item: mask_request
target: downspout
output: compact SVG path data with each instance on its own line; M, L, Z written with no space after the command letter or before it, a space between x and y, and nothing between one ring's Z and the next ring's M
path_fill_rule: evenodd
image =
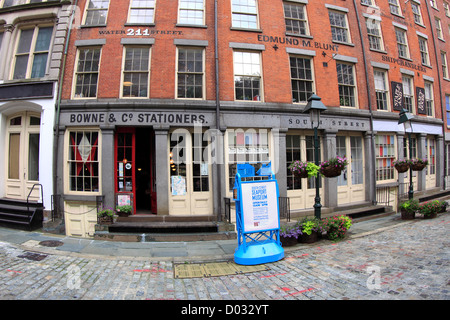
M446 174L447 158L445 138L445 134L446 120L444 116L446 114L446 110L443 109L444 102L443 97L442 85L440 73L438 53L435 36L432 25L432 19L431 15L428 1L425 1L430 25L433 42L435 54L436 61L438 78L439 90L441 109L441 113L443 124L442 122L443 138L443 149L444 153L443 157L444 165L443 167L444 171L442 184L444 191L446 188L446 180L445 178Z
M216 168L215 172L216 174L217 187L218 187L216 191L218 195L216 196L217 202L217 218L219 222L222 221L222 212L221 173L221 167L218 162L217 145L217 139L222 136L220 129L220 106L219 83L219 65L218 42L218 0L215 0L214 9L214 35L215 65L216 103L216 134L215 138L216 148L216 159L215 164L213 164ZM222 154L222 150L221 152L218 154Z
M373 114L371 100L371 92L369 82L367 59L364 41L363 35L360 22L359 13L357 5L356 0L353 0L354 7L356 16L361 43L365 72L367 95L368 99L368 103L370 122L371 141L372 155L371 160L373 169L371 173L373 173L373 189L371 197L372 203L375 204L377 203L376 198L376 183L375 172L376 168L375 153L374 135L373 122Z
M61 100L63 79L64 79L66 61L68 49L73 22L75 12L78 4L78 0L76 0L72 8L72 11L69 17L69 23L65 46L64 50L59 82L58 87L58 93L56 105L56 112L53 131L54 129L53 154L53 171L54 169L53 178L53 195L57 194L58 168L58 153L59 149L58 145L59 135L60 113Z

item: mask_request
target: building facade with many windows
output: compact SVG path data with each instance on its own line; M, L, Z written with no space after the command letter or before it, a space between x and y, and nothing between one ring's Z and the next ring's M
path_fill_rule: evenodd
M195 216L210 215L219 218L224 211L224 198L231 197L237 163L250 163L257 171L262 164L270 161L279 184L281 196L290 198L291 211L300 213L313 207L315 192L315 180L293 176L287 168L293 160L314 161L314 136L309 114L303 113L308 99L314 92L328 109L320 116L320 161L343 155L350 161L346 171L337 178L321 178L319 186L323 205L330 209L362 203L372 204L377 201L377 190L387 188L394 192L403 192L410 176L396 172L393 160L412 157L428 158L430 164L425 171L414 173L414 190L420 192L445 189L444 170L448 161L447 130L450 92L447 57L450 28L448 1L350 0L227 0L223 1L203 0L138 1L78 0L75 14L76 26L70 29L56 133L55 158L56 192L62 199L67 235L92 236L96 208L100 200L107 207L130 202L134 214L145 214ZM398 125L399 113L403 108L412 113L412 155L408 154L407 136L402 125Z
M30 200L42 203L45 212L51 213L51 196L55 193L53 175L53 151L55 112L58 96L60 73L62 66L65 40L72 8L70 1L2 0L0 4L0 154L0 198L12 199L18 202Z

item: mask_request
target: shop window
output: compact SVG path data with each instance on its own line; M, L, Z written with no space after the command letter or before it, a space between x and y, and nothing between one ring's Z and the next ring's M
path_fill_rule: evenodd
M251 29L258 29L258 17L257 0L249 0L245 1L239 0L232 0L232 27L238 28Z
M395 169L393 165L393 161L395 160L395 142L394 135L375 135L375 145L376 167L376 181L380 181L391 180L395 178Z
M84 25L86 26L90 26L105 25L106 23L107 16L109 5L109 0L89 0L86 10Z
M262 82L261 73L261 62L260 53L256 52L251 52L235 51L234 54L235 91L235 100L257 101L261 101L261 80Z
M245 130L237 129L237 130L228 130L228 164L229 190L233 190L235 176L237 172L237 163L247 163L253 166L256 172L260 169L261 165L270 161L269 155L268 136L268 131L264 129L251 129Z
M191 48L178 48L177 82L177 98L182 98L203 99L204 84L203 86L204 76L203 49Z
M356 82L354 77L353 66L352 64L339 63L336 63L337 70L337 74L339 90L340 106L352 107L356 107Z
M97 95L97 89L99 70L101 48L82 48L78 50L78 60L76 65L75 84L75 98L95 98Z
M154 23L155 0L132 0L130 3L130 10L129 14L128 23L133 24L150 24Z
M290 2L283 2L286 29L286 33L290 34L299 35L309 35L309 31L307 18L306 13L306 6L303 4L298 4Z
M306 102L309 97L311 96L314 91L314 87L312 67L312 59L291 56L290 59L291 81L292 87L292 99L293 103L302 102Z
M204 0L180 0L179 5L179 13L178 22L181 24L200 25L204 25Z
M99 133L96 131L69 131L69 138L68 162L69 168L69 191L88 192L99 192L99 160L98 156L99 142Z
M48 27L36 27L32 29L22 29L20 32L19 40L15 55L13 79L40 78L45 75L53 30L53 26Z
M209 145L208 140L203 134L194 133L192 136L192 144L193 174L193 192L202 192L209 191L209 176L208 147Z
M122 97L125 98L132 98L136 97L143 98L148 98L149 80L149 71L150 49L147 47L126 47L125 52L123 72Z
M290 171L289 166L291 163L297 160L302 160L301 153L301 141L302 137L298 135L286 135L286 161L287 161L286 165L287 171L286 175L287 179L287 190L295 190L302 189L302 178L296 176Z
M436 162L435 164L436 157L436 153L435 155L436 149L436 140L432 138L427 138L426 141L427 147L426 145L427 153L428 165L426 168L426 174L429 175L435 175L436 173Z

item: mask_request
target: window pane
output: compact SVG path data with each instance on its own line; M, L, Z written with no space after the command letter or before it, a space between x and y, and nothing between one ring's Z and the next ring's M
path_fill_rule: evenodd
M39 181L39 139L40 135L38 134L30 134L29 137L28 163L28 180L37 181Z
M48 51L49 49L51 39L53 30L53 27L46 27L44 28L40 28L36 42L35 51Z
M19 158L20 152L20 134L18 133L11 133L9 139L9 148L8 169L8 178L11 179L19 179L19 162L20 156Z
M23 56L17 56L16 58L14 75L13 76L14 79L25 79L27 68L29 55L25 55Z
M36 54L34 57L31 78L39 78L44 76L45 74L46 67L48 54L46 53L42 53L44 54Z

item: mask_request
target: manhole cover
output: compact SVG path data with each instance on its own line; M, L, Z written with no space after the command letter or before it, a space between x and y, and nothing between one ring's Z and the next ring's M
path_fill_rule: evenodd
M20 258L24 258L30 260L36 261L40 261L46 258L48 256L42 254L30 252L26 252L22 255L18 256Z
M49 247L58 247L64 244L62 243L64 242L52 240L45 240L47 241L43 241L39 242L39 245Z

